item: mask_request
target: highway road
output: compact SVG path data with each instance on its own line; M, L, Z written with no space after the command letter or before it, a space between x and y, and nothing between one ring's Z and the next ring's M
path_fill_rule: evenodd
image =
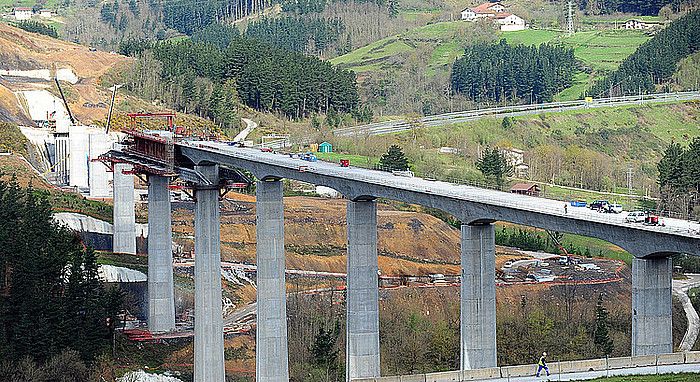
M584 100L498 107L447 113L423 117L419 120L422 127L431 127L447 125L490 117L514 117L535 114L589 109L607 107L657 103L690 101L695 100L700 100L700 92L680 92L676 93L665 93L594 99L591 103ZM394 133L410 130L414 128L406 120L397 120L336 129L332 132L337 136L376 135Z
M457 200L508 208L513 210L543 214L553 217L571 219L583 222L594 222L617 227L629 227L639 231L647 231L700 239L700 223L664 217L664 226L648 226L638 223L625 223L625 214L612 214L600 213L587 208L564 207L565 203L560 201L481 188L413 177L396 176L391 173L354 167L341 167L337 164L323 161L311 162L296 159L284 154L263 152L257 149L233 147L221 142L203 141L180 142L180 145L193 147L198 150L227 156L250 163L259 163L291 170L301 175L294 179L304 180L307 175L322 175L318 178L333 178L410 191L430 196L439 196ZM300 165L303 170L299 171Z

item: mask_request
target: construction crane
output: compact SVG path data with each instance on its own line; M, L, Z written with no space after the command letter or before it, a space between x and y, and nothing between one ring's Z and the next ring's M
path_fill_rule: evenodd
M61 97L63 101L69 117L71 121L72 124L75 125L76 121L70 109L67 101L65 97L59 81L57 77L54 78L54 79L58 89Z
M119 85L115 84L112 90L112 94L108 116L106 128L106 134L108 134L110 129L112 116L113 115L113 111L115 100L117 89L118 89L124 85L122 84Z

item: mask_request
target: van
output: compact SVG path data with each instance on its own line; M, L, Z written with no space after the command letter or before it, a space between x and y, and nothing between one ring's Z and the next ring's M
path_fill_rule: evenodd
M628 213L625 219L626 222L635 223L640 223L645 221L646 216L647 216L645 212L641 211L634 211L629 213Z

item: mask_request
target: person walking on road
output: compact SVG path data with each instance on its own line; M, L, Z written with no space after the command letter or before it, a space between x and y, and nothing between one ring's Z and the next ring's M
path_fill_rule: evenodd
M567 214L568 212L568 204L565 203L564 206L564 214Z
M536 377L540 377L540 374L543 369L546 371L546 375L549 376L550 374L548 368L546 364L546 358L547 354L548 353L544 352L543 353L539 360L538 365L538 369L536 375Z

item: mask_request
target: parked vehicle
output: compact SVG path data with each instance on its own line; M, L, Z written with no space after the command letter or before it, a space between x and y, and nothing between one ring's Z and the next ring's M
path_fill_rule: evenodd
M618 204L610 204L609 206L608 204L607 212L612 213L618 213L618 214L623 212L623 208L622 205Z
M272 148L266 147L264 147L259 150L262 152L273 152Z
M392 173L393 175L397 176L410 177L414 177L414 173L413 172L409 170L401 171L397 170L393 170Z
M658 216L649 214L650 215L647 215L644 221L644 224L647 225L654 226L659 225L659 218Z
M606 200L597 200L590 204L590 208L594 210L598 210L601 211L605 210L610 203Z
M349 160L347 159L341 159L340 162L341 167L349 167Z
M587 202L583 200L572 200L571 199L570 204L572 207L585 207L587 206Z
M309 152L302 154L300 157L300 159L305 160L303 161L316 162L317 161L317 157L312 153L310 152Z
M644 222L647 215L645 212L641 211L635 211L628 213L625 219L626 222L637 223L639 223Z

